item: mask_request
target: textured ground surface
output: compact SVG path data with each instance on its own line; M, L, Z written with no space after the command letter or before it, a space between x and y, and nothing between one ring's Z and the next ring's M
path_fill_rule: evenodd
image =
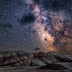
M14 68L10 69L12 68L4 69L0 70L0 72L72 72L69 70L37 70L38 67L34 66L35 67L25 67L13 69Z
M71 72L72 68L72 55L64 55L58 54L54 52L42 53L44 52L34 53L29 53L21 51L8 51L4 52L0 52L0 72Z

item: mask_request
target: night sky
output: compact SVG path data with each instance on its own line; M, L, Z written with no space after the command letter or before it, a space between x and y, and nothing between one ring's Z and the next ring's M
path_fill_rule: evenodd
M40 51L45 52L54 51L65 54L72 54L72 0L0 0L0 51L8 51L21 50L31 52L38 52Z

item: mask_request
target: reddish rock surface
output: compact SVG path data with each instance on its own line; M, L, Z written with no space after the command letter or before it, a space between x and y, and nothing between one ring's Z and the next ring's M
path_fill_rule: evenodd
M8 51L6 52L0 52L0 67L4 68L5 67L18 67L16 68L23 67L27 67L25 66L29 67L32 66L30 67L35 66L35 67L38 66L42 66L37 69L39 70L66 70L70 69L71 71L72 67L72 54L70 58L70 54L69 57L65 55L58 54L54 52L42 53L44 52L34 53L29 53L21 51Z

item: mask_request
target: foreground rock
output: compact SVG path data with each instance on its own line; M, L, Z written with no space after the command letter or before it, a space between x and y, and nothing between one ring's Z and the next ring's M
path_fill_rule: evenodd
M40 67L40 68L37 69L39 70L67 70L69 69L59 64L48 64L48 65Z
M53 70L57 70L55 69L61 70L59 69L63 70L61 69L65 70L66 69L72 70L72 55L70 58L70 54L68 58L68 54L66 57L66 55L62 55L58 54L55 52L51 52L45 53L41 52L37 53L29 53L21 51L7 51L5 52L0 52L0 67L15 67L30 66L43 66L42 69L46 69L51 70L49 69Z

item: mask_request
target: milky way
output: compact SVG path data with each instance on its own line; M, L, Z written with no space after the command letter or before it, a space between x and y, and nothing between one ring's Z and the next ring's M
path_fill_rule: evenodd
M71 45L72 42L71 37L72 39L72 35L71 32L72 34L71 27L71 22L70 20L70 32L68 30L67 33L66 31L67 28L69 28L69 27L68 27L67 26L64 32L64 28L66 27L63 26L66 26L66 22L64 22L70 19L71 20L71 18L68 17L67 19L67 15L66 17L64 13L67 13L63 11L61 11L61 10L57 12L53 12L52 10L47 10L38 6L37 4L34 9L34 13L35 12L34 14L38 17L37 18L35 25L34 25L38 33L40 40L42 44L42 47L44 44L44 50L42 50L46 52L49 51L54 51L58 52L67 53L68 51L69 49L69 51L72 50L72 43ZM64 34L61 33L62 29L63 30ZM67 34L68 33L70 33L70 35L70 36ZM68 25L69 24L69 20L67 24ZM65 33L66 32L66 33L65 35Z
M1 16L0 23L0 45L1 51L6 50L22 50L32 52L38 52L33 49L38 48L40 48L39 51L47 52L50 51L54 51L65 54L71 54L72 52L72 24L71 26L72 20L71 11L72 7L71 0L70 1L66 1L62 2L62 0L61 1L53 0L17 0L13 1L5 0L1 0L0 12ZM12 1L12 5L11 3Z

